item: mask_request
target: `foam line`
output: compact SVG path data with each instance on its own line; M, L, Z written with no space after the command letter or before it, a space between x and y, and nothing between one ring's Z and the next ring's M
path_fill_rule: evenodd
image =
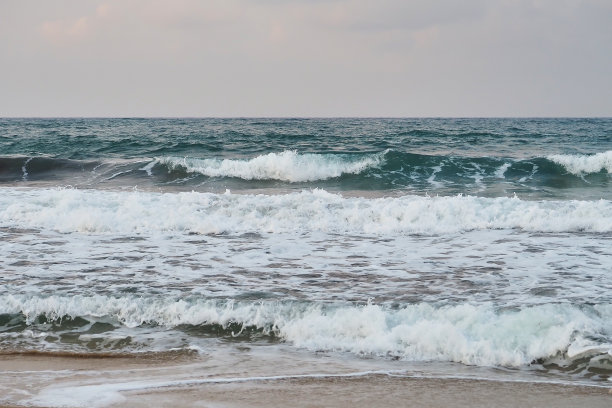
M80 317L93 321L102 318L130 328L153 324L169 328L181 325L219 325L226 328L233 324L254 328L268 334L273 334L293 345L311 350L345 351L359 355L394 356L411 361L446 361L483 366L497 366L518 367L530 364L532 361L559 355L578 356L612 353L612 305L598 305L586 309L568 304L536 305L513 311L498 311L490 302L479 305L464 304L437 306L425 303L404 305L401 309L391 309L383 305L367 304L362 306L346 305L328 306L305 302L245 302L198 299L190 300L177 300L157 298L91 296L47 296L5 295L0 298L0 313L24 315L29 325L40 315L52 321L65 317Z
M348 155L332 154L312 154L306 153L300 154L295 151L285 151L278 153L272 153L261 155L251 159L203 159L168 157L156 159L160 163L166 165L170 170L182 168L191 173L198 173L211 177L234 177L249 180L279 180L291 182L300 182L322 180L339 177L343 174L357 174L369 168L380 166L384 161L385 152L374 154L356 159L352 158Z
M354 197L347 198L318 189L282 195L255 195L199 193L167 193L119 192L67 189L29 189L3 188L0 192L0 227L43 228L64 232L97 233L130 233L145 234L165 232L211 234L257 232L261 233L306 232L319 231L333 233L384 234L423 234L450 233L473 230L510 229L544 232L612 232L612 200L586 201L525 201L515 197L488 198L468 196L429 197L417 196L388 197L375 199Z

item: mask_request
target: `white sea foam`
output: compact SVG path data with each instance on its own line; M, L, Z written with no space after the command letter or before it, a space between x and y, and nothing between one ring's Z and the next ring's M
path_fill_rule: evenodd
M28 178L28 176L27 167L28 163L34 158L30 157L25 161L25 162L22 167L22 171L23 175L22 178L25 182Z
M22 313L30 321L41 314L53 320L63 316L106 317L133 328L146 323L164 326L216 324L226 327L232 323L255 327L267 333L272 333L296 346L312 350L345 351L360 354L383 356L395 356L412 361L447 361L484 366L498 365L512 367L524 366L535 360L584 349L587 345L592 349L596 346L600 353L612 352L608 343L597 343L589 339L611 337L612 309L603 304L589 309L582 309L570 304L551 304L526 307L520 310L497 311L490 302L480 305L462 304L438 307L424 303L407 305L397 310L374 304L359 306L324 306L320 304L285 302L233 302L208 300L178 301L160 298L59 296L33 297L22 295L6 295L0 298L0 313Z
M157 160L153 160L138 170L144 171L146 172L148 176L152 176L152 170L155 165L157 162Z
M562 154L548 156L547 158L552 161L563 166L567 171L573 174L578 175L593 173L598 173L604 170L608 173L612 173L612 150L591 155L560 155Z
M59 407L65 408L72 407L76 408L88 406L87 407L99 408L121 403L125 401L125 397L121 395L120 391L129 391L146 389L149 383L139 382L128 382L130 383L89 385L75 385L67 387L48 387L44 389L35 397L27 401L28 405ZM155 385L163 386L159 383L149 382L152 389Z
M445 233L472 230L501 229L521 229L529 231L556 232L571 231L604 232L612 231L612 200L586 201L524 201L518 198L487 198L466 196L436 197L411 196L378 198L347 198L318 189L282 195L256 195L197 193L155 193L65 189L25 189L3 188L0 195L0 227L45 228L62 232L115 233L193 232L206 234L256 232L313 232L384 234Z
M432 168L433 171L427 180L431 185L437 188L442 187L443 183L435 180L436 176L436 174L440 172L441 170L444 165L443 163L439 165Z
M497 169L494 174L497 178L505 178L505 174L509 167L510 168L511 167L511 163L505 163Z
M294 151L284 151L279 153L272 153L261 155L251 159L206 159L167 157L155 159L157 162L167 165L170 169L182 168L191 173L198 173L211 177L234 177L249 180L279 180L291 182L299 182L321 180L339 177L343 174L358 174L369 168L380 166L384 161L385 152L374 154L358 159L351 158L346 155L298 153ZM143 170L147 170L146 166Z

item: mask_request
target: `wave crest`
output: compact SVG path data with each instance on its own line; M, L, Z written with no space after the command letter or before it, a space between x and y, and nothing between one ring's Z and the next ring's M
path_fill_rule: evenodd
M301 154L294 151L284 151L279 153L272 153L261 155L251 159L206 159L167 157L155 159L159 164L166 165L170 170L183 169L190 173L198 173L210 177L233 177L248 180L278 180L292 182L301 182L323 180L339 177L344 174L358 174L369 168L376 167L384 163L384 152L357 158L347 154L319 154L305 153Z
M585 174L598 173L605 170L608 173L612 173L612 150L591 155L564 155L560 154L548 156L547 159L564 167L569 172L575 175L581 175Z
M44 316L49 320L80 317L90 320L100 319L131 328L152 324L170 328L182 325L203 326L210 325L251 327L276 336L297 346L313 350L346 351L358 354L393 356L412 361L448 361L487 366L498 365L512 367L527 365L534 361L564 355L569 358L587 354L603 354L612 352L612 344L605 341L612 310L609 306L601 305L586 309L567 304L529 306L518 310L499 311L491 304L474 305L466 304L439 306L425 303L405 305L398 309L368 303L362 306L346 305L327 305L297 302L243 302L197 299L173 300L174 299L94 296L63 296L33 297L22 295L6 295L0 299L0 313L19 314L25 317L27 324L33 324L38 316ZM603 341L588 340L598 338Z

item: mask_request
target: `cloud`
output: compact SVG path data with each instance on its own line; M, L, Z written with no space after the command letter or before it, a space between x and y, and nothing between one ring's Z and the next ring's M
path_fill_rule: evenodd
M41 33L44 38L55 44L62 44L66 42L78 41L84 39L91 29L91 24L88 17L81 17L72 21L61 20L47 21L41 24Z
M413 0L409 1L395 0L380 0L375 2L363 0L345 1L337 3L335 16L332 20L333 24L364 30L421 30L436 26L468 21L482 17L487 7L487 2L483 0L450 1L446 0Z
M0 2L0 58L4 58L1 80L0 112L48 112L52 114L269 115L467 115L612 114L612 84L608 77L612 69L612 55L608 52L612 37L612 3L608 0L301 0L75 0L37 1L37 7L15 0Z

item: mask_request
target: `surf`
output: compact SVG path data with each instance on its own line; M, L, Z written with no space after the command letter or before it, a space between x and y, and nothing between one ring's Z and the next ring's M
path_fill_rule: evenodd
M13 324L20 321L36 332L39 326L46 331L73 332L84 342L99 337L130 334L120 327L137 331L141 328L158 332L155 336L165 336L164 331L189 326L192 333L214 331L217 336L238 337L245 331L245 340L258 338L259 333L307 350L341 351L363 356L394 357L409 361L442 361L484 366L522 367L540 360L568 364L577 359L608 355L612 350L609 322L612 317L612 308L608 305L582 306L570 304L544 304L506 310L497 308L491 303L436 304L422 303L393 306L368 302L362 305L332 304L292 301L238 301L200 298L170 299L160 297L55 295L46 296L4 295L0 298L0 315L10 315ZM93 322L111 323L117 332L89 333ZM82 323L74 324L75 319L81 319ZM54 330L48 325L57 322Z
M61 232L103 233L133 233L144 234L165 232L210 234L255 232L260 233L315 232L373 234L424 234L453 233L472 230L513 229L544 232L594 232L603 233L612 231L612 200L584 201L529 201L514 197L487 198L461 195L445 197L412 195L379 198L347 197L317 189L278 195L186 192L180 193L127 192L69 189L33 189L3 188L0 197L0 225L24 228L46 228Z

